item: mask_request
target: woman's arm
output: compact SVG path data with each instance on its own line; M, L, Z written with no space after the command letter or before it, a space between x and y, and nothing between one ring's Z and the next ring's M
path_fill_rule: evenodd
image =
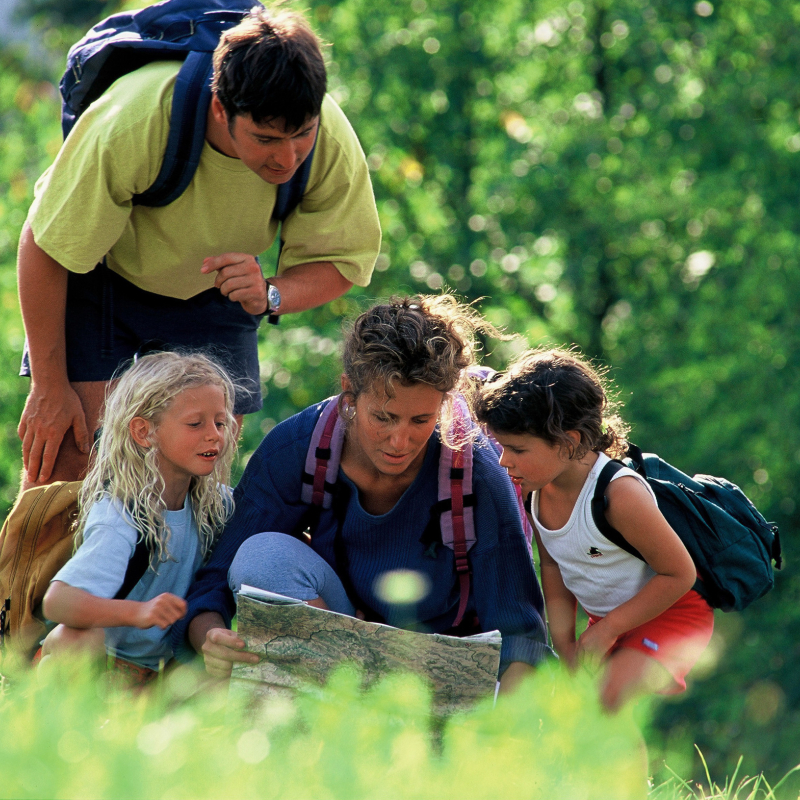
M163 630L184 616L186 609L186 602L175 594L163 593L148 601L143 602L102 598L60 581L53 581L46 592L43 602L43 611L46 618L69 627L81 629L115 627L131 627L143 629L158 627Z
M629 543L637 549L656 574L634 597L614 609L601 620L583 633L578 642L578 650L601 656L607 652L618 636L654 618L671 606L692 588L697 576L696 568L686 548L659 510L651 494L636 478L624 476L611 482L606 493L608 499L607 520Z
M535 673L535 668L526 662L515 661L510 663L500 679L499 694L508 694L514 692L525 678Z
M230 677L233 663L240 662L255 664L260 660L255 653L244 652L245 642L235 633L228 629L222 616L214 612L203 612L193 618L188 627L188 640L195 651L203 655L207 672L214 677L225 679Z
M522 662L534 667L553 653L548 644L546 625L544 619L544 603L528 544L525 538L516 494L505 470L499 466L495 452L491 447L477 444L474 450L473 473L473 491L475 495L475 523L476 543L468 553L473 572L472 588L476 610L484 630L498 629L503 637L501 656L501 675L515 662Z

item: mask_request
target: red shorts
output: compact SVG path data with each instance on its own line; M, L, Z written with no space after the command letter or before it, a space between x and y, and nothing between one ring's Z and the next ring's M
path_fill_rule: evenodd
M674 680L674 684L664 690L662 694L674 694L686 690L685 677L710 641L713 631L714 611L696 591L690 590L674 604L655 618L621 635L615 642L606 657L623 648L635 649L649 656L664 666ZM589 615L589 626L602 618Z

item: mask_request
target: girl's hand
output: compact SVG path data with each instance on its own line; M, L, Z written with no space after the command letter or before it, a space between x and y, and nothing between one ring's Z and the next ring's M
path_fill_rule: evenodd
M144 629L152 627L158 627L163 630L185 616L187 609L186 600L170 593L162 593L151 600L139 603L139 607L134 627Z
M582 633L577 642L576 653L577 658L597 667L618 638L618 634L612 630L610 625L603 619L590 626Z

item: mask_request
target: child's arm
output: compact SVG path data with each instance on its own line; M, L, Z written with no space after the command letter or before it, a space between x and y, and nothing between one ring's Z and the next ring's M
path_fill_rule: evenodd
M578 650L603 656L613 644L618 636L654 618L671 606L693 587L697 575L695 565L682 542L661 513L649 492L637 479L625 476L611 482L606 493L608 499L607 520L627 541L636 548L656 574L635 596L616 608L582 634L578 642Z
M575 665L577 647L576 638L576 626L577 600L565 585L558 565L548 552L542 542L536 526L532 523L534 534L536 539L540 563L541 582L544 598L549 631L554 648L559 656L565 660L567 666L571 667Z
M163 593L148 601L143 602L102 598L60 581L52 581L43 600L43 612L47 619L74 628L83 629L127 626L144 629L156 626L163 630L184 616L186 612L186 601L171 593Z

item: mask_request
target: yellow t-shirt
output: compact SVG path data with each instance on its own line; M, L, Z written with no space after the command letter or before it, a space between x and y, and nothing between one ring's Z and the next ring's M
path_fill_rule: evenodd
M179 62L157 62L120 78L80 117L50 168L38 180L28 218L37 244L68 271L88 273L106 256L109 268L144 290L184 300L213 286L215 276L199 273L204 258L229 252L262 253L273 244L279 225L272 217L278 187L262 180L238 159L225 156L205 143L196 173L186 191L170 205L154 208L131 204L132 196L147 189L156 180L166 148L173 90ZM322 106L319 132L306 191L300 205L283 224L284 247L280 258L279 273L304 262L331 261L351 283L368 286L380 244L380 226L365 158L352 127L334 100L326 95Z

